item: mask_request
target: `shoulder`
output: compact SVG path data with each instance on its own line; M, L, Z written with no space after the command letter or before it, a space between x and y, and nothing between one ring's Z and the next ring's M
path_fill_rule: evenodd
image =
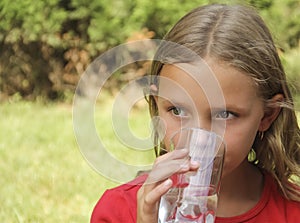
M281 222L295 222L295 223L299 221L300 211L300 202L295 201L287 199L281 194L278 186L273 178L269 175L267 175L266 178L266 187L270 189L270 194L268 202L268 208L273 216L279 214L278 218L285 220Z
M112 189L106 190L96 205L93 211L91 218L91 223L102 222L135 222L136 214L136 196L137 192L147 178L147 175L143 175L138 177L132 181Z

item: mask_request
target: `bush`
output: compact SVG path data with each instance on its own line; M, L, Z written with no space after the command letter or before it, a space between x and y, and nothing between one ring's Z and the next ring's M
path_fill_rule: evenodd
M282 57L283 64L285 68L287 75L288 82L290 85L292 92L295 97L296 103L296 108L299 112L300 110L300 62L299 64L300 58L300 41L299 44L298 48L295 48L287 53L282 54L281 59Z
M213 2L212 0L185 1L179 0L168 1L154 0L92 0L88 1L82 0L57 0L41 1L23 0L0 0L0 46L1 50L0 61L0 99L16 94L24 98L34 99L38 97L49 99L64 99L68 94L73 93L80 76L94 58L110 48L134 38L139 35L145 37L161 38L178 19L188 11L196 6ZM254 6L259 10L275 34L277 43L283 50L287 51L297 46L300 34L300 22L299 18L300 4L298 0L289 0L285 1L277 0L252 0L242 1L236 0L235 2L245 2ZM227 0L220 0L220 2L233 3Z

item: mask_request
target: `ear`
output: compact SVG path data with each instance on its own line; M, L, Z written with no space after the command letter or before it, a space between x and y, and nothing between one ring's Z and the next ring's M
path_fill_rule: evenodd
M153 84L151 84L150 87L150 92L152 92L152 94L157 105L158 95L157 97L158 90L157 86Z
M265 112L264 111L264 116L261 120L261 122L258 130L261 132L267 131L270 127L273 122L275 121L279 114L281 110L281 108L279 104L281 102L284 100L284 96L281 94L277 94L274 96L269 100L268 100Z
M153 92L156 92L157 94L158 89L156 85L155 84L151 84L150 86L150 90Z

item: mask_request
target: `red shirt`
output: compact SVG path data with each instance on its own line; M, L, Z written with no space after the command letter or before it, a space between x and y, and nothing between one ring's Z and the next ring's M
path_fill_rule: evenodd
M260 201L251 209L242 215L225 218L217 217L215 222L218 223L300 223L300 202L289 201L280 195L277 185L270 175L265 175L265 183L262 195ZM137 202L137 197L136 199L137 192L147 177L147 175L143 175L128 183L106 191L96 205L92 214L91 223L107 222L120 223L132 223L136 222Z

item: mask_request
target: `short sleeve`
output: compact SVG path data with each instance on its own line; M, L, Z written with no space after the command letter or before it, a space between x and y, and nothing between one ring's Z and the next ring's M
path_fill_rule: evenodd
M287 222L291 223L294 222L299 222L300 214L300 202L292 201L290 201L286 206L286 216Z
M107 190L102 196L101 198L96 205L93 211L91 218L91 223L109 223L116 222L129 223L133 223L134 219L132 215L132 210L130 210L130 207L125 196L124 191L116 190Z

